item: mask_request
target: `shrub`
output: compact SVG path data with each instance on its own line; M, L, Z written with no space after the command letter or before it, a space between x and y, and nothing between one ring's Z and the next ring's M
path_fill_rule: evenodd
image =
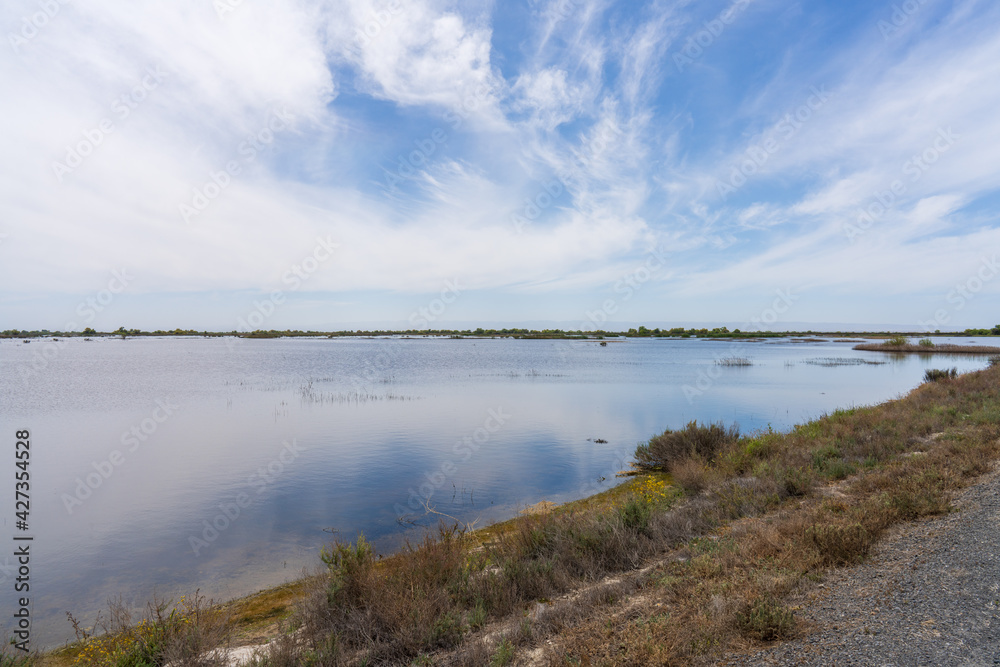
M747 637L764 641L770 641L790 636L793 628L794 620L792 612L780 601L770 596L765 596L748 605L743 612L737 615L737 620L741 633Z
M791 497L799 497L807 495L812 487L812 479L805 470L795 467L785 467L780 473L778 479L784 492Z
M697 458L689 457L674 463L671 467L672 475L675 483L681 487L685 492L691 495L695 495L699 493L708 486L709 479L708 470L702 461Z
M1000 365L1000 356L993 356L989 358L988 363L989 367L995 367L999 365Z
M639 466L649 469L671 470L672 465L690 457L699 457L707 462L711 462L723 447L739 440L739 428L735 425L726 428L721 422L706 425L691 421L683 429L676 431L667 430L662 434L654 437L647 443L638 447L635 454Z
M890 347L905 346L909 344L909 341L907 337L901 335L897 335L884 341L882 344L883 346Z
M365 581L370 573L375 561L374 553L371 546L365 539L363 535L359 535L356 546L352 544L334 544L330 550L323 548L320 555L321 560L328 567L330 574L330 580L328 593L331 605L336 605L338 598L356 599L365 589Z
M650 504L638 498L633 497L628 499L625 503L618 507L618 516L623 526L628 530L639 532L644 532L648 529L652 510Z
M957 368L953 368L949 370L935 369L929 369L925 372L924 381L927 382L936 382L942 380L954 379L957 375Z
M851 523L846 525L833 523L810 526L805 533L806 540L816 548L822 558L824 563L828 565L846 565L857 561L867 555L874 543L875 539L871 532L860 523Z
M931 339L925 338L919 341L918 345L922 347L931 348L935 346L934 342Z
M497 649L492 658L490 663L491 667L504 667L512 663L515 656L515 648L509 639L505 638L498 644Z

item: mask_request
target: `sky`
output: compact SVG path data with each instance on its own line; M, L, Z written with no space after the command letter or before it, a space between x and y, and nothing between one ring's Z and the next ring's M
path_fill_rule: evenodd
M0 171L0 329L316 330L548 325L576 329L707 324L778 329L801 323L952 330L1000 323L1000 158L1000 4L987 0L721 0L686 1L192 0L113 2L109 0L7 0L0 9L0 117L4 118Z

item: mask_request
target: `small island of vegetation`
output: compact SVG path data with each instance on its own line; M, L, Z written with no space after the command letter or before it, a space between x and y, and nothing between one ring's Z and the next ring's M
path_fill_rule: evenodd
M923 338L916 344L912 344L906 336L897 335L879 344L864 343L854 346L854 350L903 353L969 355L993 355L1000 354L1000 347L992 346L941 344L937 344L929 338ZM1000 326L994 329L1000 332Z

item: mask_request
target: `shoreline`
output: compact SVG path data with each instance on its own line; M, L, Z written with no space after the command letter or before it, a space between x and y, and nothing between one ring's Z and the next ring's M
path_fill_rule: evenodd
M914 409L910 404L923 402L935 407L930 411L939 412L938 408L948 404L947 388L970 387L987 376L992 376L996 385L1000 369L989 368L960 376L957 380L949 380L938 383L926 383L916 388L905 397L870 406L841 410L801 425L788 434L748 436L750 444L757 442L768 447L793 446L797 441L807 446L827 436L823 432L842 423L853 423L863 415L871 415L870 427L877 430L889 423L889 415ZM302 579L274 589L268 589L223 603L221 607L240 612L245 623L236 627L237 631L232 638L235 645L253 640L281 636L263 630L268 628L278 630L281 621L290 618L292 602L303 599L298 596L308 584L308 580ZM601 493L560 506L538 517L518 516L471 533L467 536L482 549L491 542L504 542L508 533L516 533L527 524L540 521L542 526L561 521L560 517L591 512L608 512L625 498L636 491L644 481L651 478L656 479L655 474L633 477ZM829 479L828 485L839 486L845 481L862 480L902 466L922 465L923 455L902 459L889 452L885 461L872 467L838 468L834 465L838 458L822 458L817 464L816 453L810 454L804 460L818 480ZM797 503L808 503L810 507L831 497L823 485L788 497L777 505L772 506L765 503L766 512L786 511ZM718 483L727 484L724 467L732 472L739 472L742 466L754 460L770 461L761 451L753 450L741 455L750 457L745 464L729 460L715 463L711 469L704 469L698 474L721 475L716 483L708 480L707 489ZM983 427L996 424L993 413L1000 414L1000 399L993 393L984 398L978 423L984 419ZM936 437L932 439L925 438L916 444L916 450L931 454L953 444L938 442L944 439ZM693 495L688 494L675 506L665 507L667 513L689 507L693 499L701 497L703 490ZM67 658L72 647L49 652L50 661L41 663L55 665L68 664L68 661L52 661L61 656ZM735 529L725 527L731 525L727 520L706 534L722 529L721 536L729 535ZM892 451L904 452L912 449L915 445L897 441ZM688 477L675 480L681 486L691 485L692 480ZM966 478L967 473L960 471L954 483L959 484ZM385 563L397 562L398 555L385 558ZM794 446L787 455L800 456ZM700 546L681 547L689 552ZM885 415L877 420L873 415ZM743 519L732 517L737 523ZM667 550L667 555L677 550ZM687 471L684 476L689 476L691 471ZM575 640L570 636L570 645ZM854 562L850 556L847 561ZM981 392L987 389L975 389Z

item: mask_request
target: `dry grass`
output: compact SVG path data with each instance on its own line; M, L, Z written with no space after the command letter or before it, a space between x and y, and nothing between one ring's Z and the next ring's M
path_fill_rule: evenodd
M222 608L196 593L192 598L182 597L177 604L156 600L148 604L146 610L137 616L120 598L109 600L106 612L99 615L93 630L84 629L70 614L69 619L75 629L78 641L74 664L96 667L140 667L170 664L198 667L224 667L225 661L208 653L214 649L228 645L232 626L231 619Z
M1000 451L1000 366L921 386L905 398L877 406L838 411L783 434L766 431L743 436L719 424L669 431L639 449L647 464L670 470L677 486L668 485L662 472L636 478L595 500L517 518L498 528L470 533L444 525L438 534L387 558L379 558L364 541L334 545L323 553L324 571L303 583L306 591L282 638L254 663L259 667L415 664L523 664L528 651L545 665L688 664L731 650L796 634L795 618L784 602L790 592L820 577L826 569L862 561L889 526L949 511L951 494L987 470Z

